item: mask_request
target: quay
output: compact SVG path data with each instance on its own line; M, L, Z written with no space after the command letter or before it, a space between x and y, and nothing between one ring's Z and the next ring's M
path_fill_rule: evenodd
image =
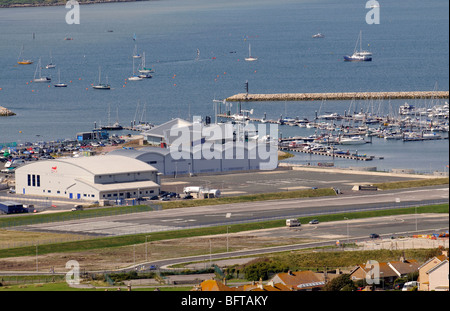
M292 152L296 152L308 154L315 155L327 156L335 158L340 158L353 160L364 161L370 161L374 159L374 156L360 155L347 153L349 154L331 153L323 151L318 151L304 150L300 148L296 148L280 147L280 150L283 151Z
M4 107L0 106L0 116L12 116L16 115L15 113Z
M332 93L291 93L269 94L251 94L245 93L237 94L227 98L226 100L230 102L245 101L301 101L324 100L357 100L380 99L411 99L440 98L449 98L449 91L411 91L407 92L354 92Z

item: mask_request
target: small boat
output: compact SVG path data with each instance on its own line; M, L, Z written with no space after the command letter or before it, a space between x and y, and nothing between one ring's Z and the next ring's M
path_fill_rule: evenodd
M54 84L54 87L67 87L67 84L61 82L60 79L60 72L58 69L58 83Z
M134 65L134 56L133 59L133 69L132 71L133 75L127 79L130 81L141 81L143 78L138 75L135 74Z
M259 58L252 56L251 55L251 46L249 43L249 56L245 58L245 61L255 61Z
M312 38L324 38L325 37L322 33L318 33L314 35L313 34Z
M145 51L143 54L142 61L138 69L139 72L145 74L152 73L154 72L152 68L147 68L145 62Z
M36 69L34 76L33 82L50 82L51 80L51 78L49 77L42 77L41 70L41 60L40 58L37 66Z
M101 69L99 66L99 83L96 85L91 86L95 89L106 90L110 90L111 87L110 86L108 83L108 80L106 84L102 83L101 82ZM106 78L107 80L107 77Z
M138 59L142 57L138 52L137 47L137 45L135 45L133 56L133 58Z
M342 145L352 145L365 144L366 142L363 137L357 136L352 136L354 137L347 138L343 138L339 139L339 143Z
M109 104L108 113L108 125L106 126L102 126L101 129L104 130L122 130L123 128L120 124L118 120L118 107L116 111L117 117L116 117L117 119L115 123L111 125L110 121L110 117L111 111L110 105Z
M52 60L52 56L50 51L50 63L45 66L46 69L53 69L57 67L55 66L57 65L53 64Z
M17 63L20 65L26 65L33 64L33 61L31 60L24 59L22 56L24 48L22 45L22 48L18 58Z
M355 47L354 52L352 55L348 55L344 56L344 60L347 61L357 61L355 62L364 61L372 61L372 53L368 51L362 50L362 32L361 30L357 41ZM358 52L357 48L359 42L360 48Z
M151 75L147 73L142 73L144 74L140 74L137 76L143 79L147 79L152 78L152 75Z

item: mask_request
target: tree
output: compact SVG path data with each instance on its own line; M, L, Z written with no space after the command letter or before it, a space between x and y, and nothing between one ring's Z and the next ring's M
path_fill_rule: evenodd
M322 290L325 291L352 291L356 290L356 287L354 283L350 278L350 274L343 274L333 279L324 286Z

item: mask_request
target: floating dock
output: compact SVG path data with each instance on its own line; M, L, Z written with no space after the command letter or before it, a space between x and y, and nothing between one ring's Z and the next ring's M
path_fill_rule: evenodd
M281 151L296 152L308 154L315 155L327 156L335 158L340 158L353 160L364 161L370 161L374 159L376 157L372 156L362 155L352 154L330 153L322 151L314 151L304 150L300 148L295 148L281 147L280 149Z
M247 101L301 101L324 100L356 100L379 99L410 99L439 98L449 98L449 91L410 91L408 92L355 92L333 93L291 93L269 94L251 94L243 93L234 95L226 99L228 102Z

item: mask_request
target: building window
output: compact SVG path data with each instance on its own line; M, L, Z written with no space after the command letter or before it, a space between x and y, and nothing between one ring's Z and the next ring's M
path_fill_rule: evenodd
M37 175L37 187L40 187L40 175Z
M32 186L35 187L36 185L36 176L34 175L32 175Z
M28 186L31 186L31 175L29 174L27 175L28 183L27 181Z

